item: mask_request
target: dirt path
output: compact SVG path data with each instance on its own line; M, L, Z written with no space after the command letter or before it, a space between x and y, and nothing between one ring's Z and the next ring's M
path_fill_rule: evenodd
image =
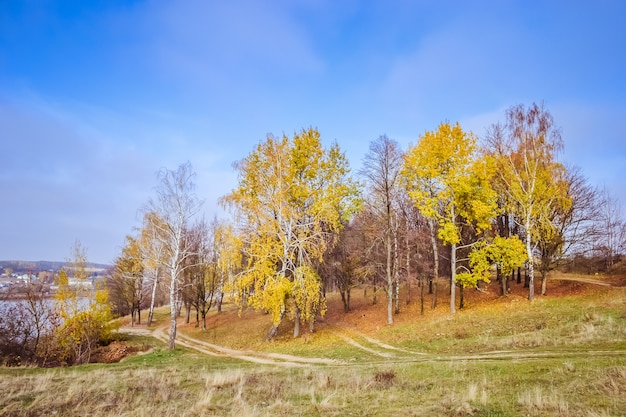
M571 281L597 285L608 287L614 286L610 283L609 283L599 280L591 278L579 277L569 277L571 276L563 277L555 276L557 277L549 277L550 280Z
M307 366L315 364L332 365L341 364L341 361L331 359L302 357L293 355L252 351L247 350L243 351L217 345L193 338L178 332L176 343L178 345L198 351L209 356L226 357L261 364L275 365L288 367ZM169 340L168 325L155 327L151 330L144 327L122 327L119 331L126 334L151 336L168 344Z
M377 356L388 358L394 358L409 355L409 357L427 355L426 353L418 352L405 349L387 344L345 326L338 326L330 331L341 338L347 343L359 349ZM361 342L357 341L358 338Z
M385 352L372 348L367 347L359 343L353 339L344 334L337 333L339 337L340 337L347 343L359 349L373 354L382 357L389 358L393 356L391 353Z
M387 344L348 328L340 327L330 330L336 335L355 348L379 357L386 362L401 362L405 363L477 360L483 361L494 360L534 360L539 358L605 356L623 355L623 351L612 351L606 350L590 351L570 350L521 352L517 351L493 351L474 354L458 355L425 353L408 350ZM355 366L352 362L323 358L302 357L293 355L246 350L238 350L213 344L178 333L176 344L205 354L211 356L237 359L258 364L271 365L286 367L302 367L316 365L345 366ZM133 335L151 336L165 343L169 342L168 324L150 329L143 327L120 327L120 332ZM365 365L373 363L369 360Z

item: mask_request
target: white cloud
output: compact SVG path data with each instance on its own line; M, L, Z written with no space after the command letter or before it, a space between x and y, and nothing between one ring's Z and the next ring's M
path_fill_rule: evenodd
M0 179L6 199L0 226L4 233L2 251L5 258L23 258L25 253L38 259L53 257L57 260L64 259L71 244L77 239L81 240L99 262L111 262L117 239L130 232L135 219L136 210L150 188L146 181L152 179L152 168L141 164L147 161L137 153L126 151L124 144L103 141L104 134L88 134L98 130L95 126L88 128L67 123L77 116L53 117L64 112L58 108L50 109L6 103L0 109L0 123L8 140L3 143L5 163L0 166Z
M150 52L155 54L157 69L186 84L192 80L195 86L224 87L224 83L231 86L241 81L251 81L275 77L279 79L290 74L314 74L323 70L324 64L316 54L307 35L285 9L273 2L242 1L226 2L209 2L196 0L182 3L160 2L148 3L149 9L142 10L140 27L151 46Z

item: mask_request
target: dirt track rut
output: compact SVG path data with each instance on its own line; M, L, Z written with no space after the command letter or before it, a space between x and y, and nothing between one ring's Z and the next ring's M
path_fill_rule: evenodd
M318 365L334 365L341 364L341 361L323 358L319 358L303 357L285 354L260 352L259 351L239 350L217 345L193 338L178 332L176 343L178 345L195 350L201 353L211 356L233 358L255 363L291 367ZM166 343L170 340L167 330L168 326L158 326L152 330L144 328L132 327L128 327L120 328L120 332L139 335L149 335Z
M534 360L542 358L559 357L613 356L623 355L623 351L600 350L594 351L566 350L552 350L525 352L515 351L494 351L467 355L437 354L418 352L397 347L387 344L348 328L336 328L331 331L348 344L364 352L380 357L381 361L396 362L429 362L475 360ZM259 364L287 367L303 367L316 365L337 366L355 366L354 362L323 358L306 357L284 354L245 350L238 350L213 344L178 333L176 344L210 356L231 358ZM168 326L158 326L151 330L144 327L121 327L120 332L129 334L151 336L166 343L169 341ZM367 361L371 363L378 361Z

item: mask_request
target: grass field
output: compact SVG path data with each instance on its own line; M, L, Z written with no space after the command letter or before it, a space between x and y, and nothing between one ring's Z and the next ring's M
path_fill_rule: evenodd
M447 300L443 296L438 307L420 316L418 303L404 304L392 327L385 325L385 306L373 304L360 290L354 293L354 311L344 315L335 296L330 297L328 315L317 323L317 331L293 340L287 322L276 341L262 342L270 322L267 315L245 310L240 317L232 305L223 314L210 316L208 331L202 332L192 324L179 326L181 344L185 339L190 347L167 351L163 342L148 336L132 336L128 342L153 346L148 353L132 356L117 364L93 364L62 369L0 368L0 416L241 416L570 416L626 416L626 288L556 280L549 285L550 294L531 303L525 300L524 290L516 287L508 297L498 297L493 293L468 292L468 308L451 317L447 311ZM164 309L157 318L156 328L167 326L167 313ZM244 352L248 360L235 359L233 352ZM275 361L263 364L250 361L258 358ZM327 362L307 363L314 357ZM288 359L277 354L296 355Z

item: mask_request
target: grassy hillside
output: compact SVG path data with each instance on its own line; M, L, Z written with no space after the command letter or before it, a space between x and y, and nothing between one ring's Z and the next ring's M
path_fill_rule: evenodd
M354 292L354 311L342 314L339 301L334 295L329 298L329 312L313 332L293 341L287 322L276 341L262 342L269 325L269 316L248 310L239 315L233 305L220 315L212 314L207 332L181 323L179 343L193 347L167 351L163 342L148 336L131 336L130 343L152 345L152 351L109 365L98 364L53 370L0 368L0 415L117 416L343 416L348 415L387 416L626 416L626 287L552 280L549 287L550 295L530 303L525 300L524 290L515 286L508 297L497 297L495 290L484 293L473 291L468 293L468 308L450 317L445 297L441 297L439 307L420 316L416 300L403 307L393 326L385 325L385 305L372 305L361 289ZM168 323L165 310L157 318L155 336ZM620 279L607 279L614 284L623 284ZM264 364L251 361L261 358ZM327 362L314 362L313 357Z

